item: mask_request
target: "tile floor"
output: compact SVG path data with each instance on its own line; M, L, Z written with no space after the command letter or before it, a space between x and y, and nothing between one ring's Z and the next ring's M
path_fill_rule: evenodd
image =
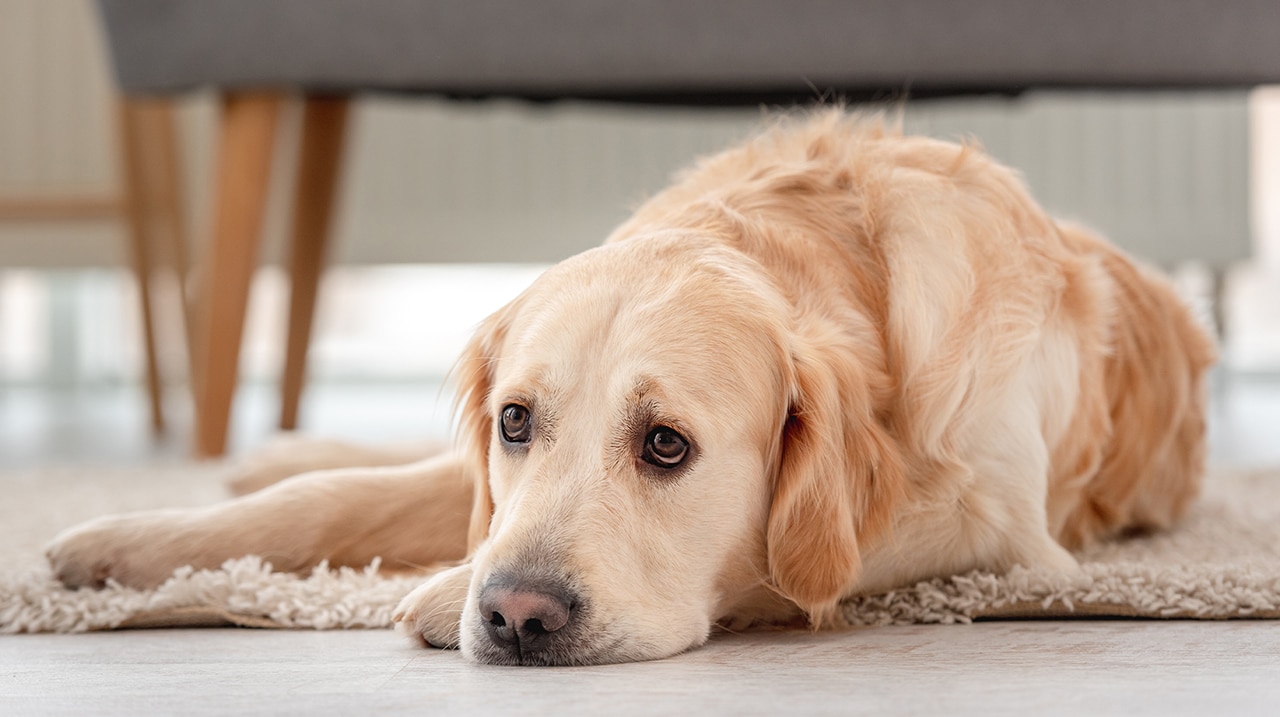
M1280 622L1203 622L1059 621L869 628L847 633L785 633L715 636L707 646L667 660L585 668L507 668L469 664L454 652L416 649L390 631L297 632L220 629L144 631L74 635L24 635L0 638L0 715L442 714L775 715L781 714L1122 715L1274 715L1280 702Z

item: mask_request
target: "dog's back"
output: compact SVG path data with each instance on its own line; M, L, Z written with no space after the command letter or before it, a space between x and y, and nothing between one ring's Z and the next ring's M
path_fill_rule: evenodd
M1094 390L1081 398L1078 420L1096 423L1109 438L1104 444L1078 448L1075 457L1060 456L1050 487L1050 528L1064 545L1074 548L1118 533L1166 528L1180 516L1198 492L1204 462L1205 418L1205 373L1217 356L1213 343L1166 280L1136 264L1114 247L1078 228L1067 226L1061 228L1068 245L1082 254L1096 259L1110 285L1106 343L1098 362L1104 379L1081 384ZM1090 462L1097 466L1083 476L1077 471Z
M796 124L788 121L739 148L708 158L643 207L614 235L614 241L660 226L689 226L732 239L732 245L758 259L795 303L828 302L834 292L883 330L886 367L898 389L894 405L882 407L904 447L916 458L935 456L946 447L972 442L964 430L983 432L978 405L1008 385L1009 376L1032 344L1042 344L1042 360L1056 365L1053 351L1073 353L1078 389L1063 390L1064 376L1045 374L1043 403L1075 402L1054 411L1043 432L1050 454L1046 505L1049 533L1070 549L1126 531L1167 527L1196 495L1204 457L1204 373L1215 357L1214 345L1164 278L1138 266L1118 248L1080 228L1054 221L1037 206L1016 174L973 147L902 135L874 117L856 117L833 110ZM1000 330L979 361L970 352L980 322ZM947 471L944 460L917 461L917 478ZM1051 344L1054 333L1070 336L1071 348Z

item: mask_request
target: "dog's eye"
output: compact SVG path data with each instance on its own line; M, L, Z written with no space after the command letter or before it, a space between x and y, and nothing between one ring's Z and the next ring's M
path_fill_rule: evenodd
M527 408L518 404L509 404L503 408L501 415L500 426L502 437L508 443L525 443L529 441L531 436L531 425L530 414Z
M667 427L658 427L649 432L645 440L643 455L644 460L653 465L664 468L672 468L678 466L686 457L689 446L687 440L677 432Z

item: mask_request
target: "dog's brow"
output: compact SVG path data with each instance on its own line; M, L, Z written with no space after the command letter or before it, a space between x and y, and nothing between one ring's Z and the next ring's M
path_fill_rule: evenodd
M540 403L553 400L558 393L551 383L546 380L549 370L546 366L535 366L517 375L516 380L504 383L510 387L502 394L509 398L518 398L531 401L536 400Z
M638 431L645 429L653 423L662 423L688 430L676 416L671 413L673 409L672 401L660 382L651 375L642 374L635 379L627 399L627 424L629 430Z
M644 375L640 375L634 381L630 396L634 402L639 403L652 400L661 403L663 395L660 385L652 376Z

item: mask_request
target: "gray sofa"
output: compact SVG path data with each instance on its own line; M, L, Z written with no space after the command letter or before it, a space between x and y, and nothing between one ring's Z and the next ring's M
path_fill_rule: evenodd
M1275 81L1280 73L1280 6L1270 0L541 0L216 0L100 0L119 83L129 92L171 92L202 86L236 89L272 87L330 92L383 90L434 93L460 97L511 96L535 99L586 98L649 102L716 103L805 100L833 91L855 99L1021 90L1033 87L1136 87L1249 86Z

